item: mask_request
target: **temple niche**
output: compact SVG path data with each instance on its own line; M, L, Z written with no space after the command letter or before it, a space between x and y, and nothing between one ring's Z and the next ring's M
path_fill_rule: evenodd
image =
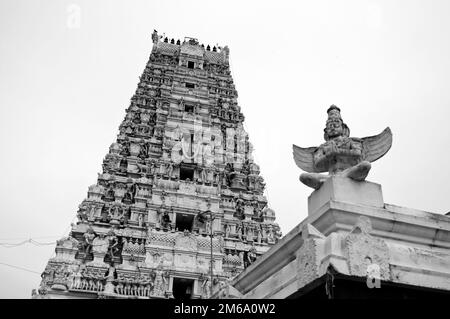
M56 243L56 258L50 259L42 275L42 281L35 298L206 298L261 257L281 236L280 229L264 195L265 184L258 165L253 160L249 138L243 127L244 118L237 100L237 93L229 68L229 48L204 46L195 39L186 37L184 41L162 39L156 31L152 34L153 48L118 133L103 161L102 171L98 176L97 183L89 187L87 196L78 207L78 221L73 225L69 235Z

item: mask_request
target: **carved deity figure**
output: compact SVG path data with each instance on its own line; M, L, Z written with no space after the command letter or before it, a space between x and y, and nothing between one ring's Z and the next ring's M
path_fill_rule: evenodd
M170 179L171 179L173 174L173 164L171 163L169 163L167 169L167 174L169 178Z
M80 205L78 212L78 217L80 221L86 221L88 218L88 214L87 216L86 210L87 210L85 206Z
M141 212L138 217L138 226L141 227L143 226L143 215Z
M106 253L108 250L108 241L103 233L100 233L93 241L93 247L92 249L93 253Z
M260 193L264 192L265 184L264 180L262 176L257 176L255 180L255 184L254 185L255 191Z
M47 286L48 284L53 282L55 275L55 268L48 264L47 265L45 269L41 275L42 280L41 285L42 286Z
M83 243L84 257L84 261L85 261L87 257L92 251L94 239L95 239L96 235L94 231L91 227L89 227L83 236L84 241Z
M110 230L107 235L108 245L108 255L110 256L111 260L112 263L113 261L113 259L116 255L119 250L118 244L119 245L118 239L113 230Z
M201 169L200 177L201 181L201 182L205 183L207 180L207 170L205 169Z
M204 299L209 299L211 294L211 285L210 278L207 276L202 275L200 278L201 282L201 298Z
M241 197L237 197L236 199L235 212L235 217L239 218L240 219L244 219L244 201Z
M262 234L260 226L257 231L257 243L260 244L261 244L262 240Z
M242 240L242 225L240 222L237 226L236 232L238 236L239 240Z
M164 228L170 228L171 226L171 222L169 214L166 211L162 214L161 219L161 226Z
M104 197L104 200L107 201L114 201L115 199L115 194L113 186L113 184L112 183L108 185L108 188Z
M319 189L326 179L333 175L347 177L357 181L363 181L367 176L371 167L371 163L385 155L392 145L392 133L388 126L381 134L375 136L360 138L349 137L350 131L346 124L344 124L340 114L340 110L337 106L333 105L327 111L328 117L324 131L324 135L325 143L317 147L301 148L293 144L293 153L295 162L299 168L307 172L300 175L300 181L311 188ZM319 174L328 171L329 175Z
M156 167L155 162L151 162L149 169L149 171L150 175L154 175L156 171Z
M275 241L274 240L275 238L274 237L273 228L271 227L269 227L267 237L269 242Z
M95 216L96 211L96 207L94 206L90 206L89 211L89 220L93 220Z
M114 219L115 219L119 220L121 217L123 213L123 209L118 205L114 205L110 207L109 212L110 216Z
M115 276L115 269L113 265L112 264L109 268L107 273L105 274L104 279L106 279L106 282L104 290L105 293L114 293L115 287L114 288Z
M71 285L70 283L70 288L74 289L78 289L81 285L83 274L84 269L81 268L79 265L73 275Z
M230 234L231 228L229 224L226 224L225 229L225 237L228 238L229 238Z
M128 204L129 205L133 203L133 199L132 195L128 190L124 195L123 200L122 198L122 202L125 204Z
M143 143L141 146L139 155L137 156L142 159L146 159L148 157L149 149L149 144L147 143Z
M165 174L166 172L166 165L165 163L161 163L159 168L159 170L160 168L159 173L161 176Z
M141 282L142 285L144 289L143 290L143 296L148 297L149 297L153 288L153 283L150 279L150 278L146 276Z
M151 256L152 256L150 262L151 260L151 264L156 265L160 265L158 264L162 262L162 257L160 252L158 248L153 252L150 252Z
M153 284L153 295L156 296L164 296L166 291L166 281L167 283L166 275L165 271L163 269L162 264L159 264L158 266L153 272L154 279Z
M253 226L251 225L246 225L245 228L246 240L251 241L255 240L254 239L253 237L254 235L253 230Z
M247 253L245 263L245 268L246 268L256 261L257 258L256 251L254 247L252 247Z

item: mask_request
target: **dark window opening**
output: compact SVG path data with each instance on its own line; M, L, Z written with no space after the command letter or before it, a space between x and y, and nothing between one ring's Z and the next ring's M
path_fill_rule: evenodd
M188 180L193 181L194 175L194 169L189 167L180 167L180 180L185 180L190 179Z
M192 105L185 104L185 112L193 113L194 111L194 106Z
M173 281L173 290L172 288L174 298L177 299L191 299L192 295L193 289L194 280L181 278L174 278Z
M185 83L186 88L191 88L191 89L195 88L195 84L191 83Z
M193 222L194 216L192 215L177 213L176 216L176 224L175 226L178 231L186 231L184 230L192 231Z
M194 134L191 134L191 138L190 149L190 155L188 156L192 157L193 156L193 152L194 138Z
M194 65L195 65L193 61L188 61L188 68L193 69L194 69Z

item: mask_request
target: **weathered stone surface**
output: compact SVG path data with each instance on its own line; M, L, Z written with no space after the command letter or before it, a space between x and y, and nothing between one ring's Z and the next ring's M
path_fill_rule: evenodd
M372 229L370 219L365 216L361 216L359 222L345 238L345 248L347 255L347 259L349 267L349 274L361 277L367 277L369 269L372 265L376 265L380 280L390 280L389 257L389 247L383 239L374 237L370 235Z

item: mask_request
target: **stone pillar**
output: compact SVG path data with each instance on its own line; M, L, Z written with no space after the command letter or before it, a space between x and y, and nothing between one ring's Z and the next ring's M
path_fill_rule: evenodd
M384 207L381 185L366 181L356 181L346 177L332 176L327 179L319 189L314 191L308 198L308 217L320 211L323 206L331 201L351 203L351 204L356 205L368 206L382 208Z

